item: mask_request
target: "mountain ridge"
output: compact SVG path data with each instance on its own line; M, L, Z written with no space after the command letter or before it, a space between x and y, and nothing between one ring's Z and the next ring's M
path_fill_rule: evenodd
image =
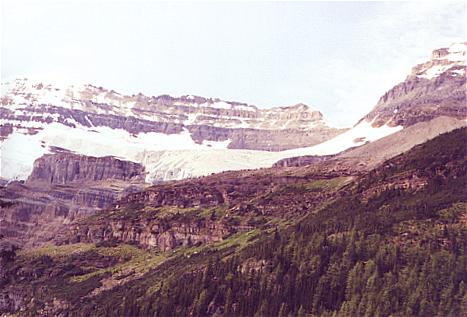
M324 126L323 115L319 112L302 103L286 106L281 106L262 108L242 102L232 101L225 101L219 98L208 98L191 95L183 95L179 97L173 97L169 95L147 96L141 93L130 95L124 95L112 90L90 84L60 85L55 86L46 82L34 81L23 78L2 84L3 97L2 101L3 105L53 105L74 110L84 110L88 112L130 116L161 122L173 122L185 125L198 124L210 124L217 127L232 128L273 129L311 129L318 125ZM209 116L217 115L233 117L230 121L216 123L209 121ZM260 121L264 119L275 120L282 124L276 126ZM165 116L163 111L168 112Z
M414 66L404 81L396 85L382 96L372 111L361 119L374 120L375 127L387 124L394 126L402 125L406 127L422 121L428 121L438 116L450 116L462 120L467 119L466 95L465 91L467 60L466 54L467 48L467 42L453 44L449 47L434 50L429 61Z
M12 94L3 95L0 109L2 158L1 176L8 179L25 179L31 172L34 160L49 152L52 147L59 147L88 156L113 156L145 165L148 174L147 181L154 182L198 176L229 170L269 167L280 160L307 155L333 155L350 148L374 141L420 122L427 122L443 115L461 121L467 118L465 87L465 59L466 43L460 43L447 48L435 50L428 62L415 66L405 81L396 85L381 97L376 106L351 129L334 129L327 126L321 113L303 104L261 110L245 103L223 101L219 99L187 95L177 98L166 95L151 98L141 94L126 96L113 91L90 85L73 88L31 83L26 80L18 80L13 86ZM211 159L212 164L204 164ZM216 164L221 160L226 164Z
M70 99L66 107L60 106L60 89L49 87L44 97L57 105L45 103L27 93L19 94L20 103L1 99L1 176L12 176L9 181L0 181L0 314L76 316L299 316L465 316L466 283L466 159L467 115L465 107L465 59L465 44L453 50L449 48L435 50L430 61L415 67L406 80L386 92L372 111L350 129L331 137L321 130L324 141L312 146L297 146L317 137L298 127L302 125L315 128L299 114L311 111L307 118L321 120L319 115L300 103L276 122L272 113L268 125L296 120L294 129L219 128L211 124L187 125L176 120L189 120L190 110L202 109L195 115L233 122L231 114L236 112L244 120L257 120L243 103L234 105L187 95L178 99L168 96L150 98L135 94L130 101L93 86L88 99ZM142 117L127 115L136 104ZM165 118L163 122L150 120L150 116ZM209 101L218 108L199 106ZM118 108L118 100L127 102L125 107ZM13 180L20 173L24 180Z

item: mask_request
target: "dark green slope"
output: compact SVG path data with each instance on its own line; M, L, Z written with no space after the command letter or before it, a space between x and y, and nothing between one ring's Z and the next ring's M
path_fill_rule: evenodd
M23 287L35 295L35 303L23 315L37 315L45 309L43 304L55 300L54 313L66 316L461 316L467 314L466 284L467 280L467 200L466 184L467 172L466 147L467 129L463 128L440 136L386 162L380 167L346 185L339 197L326 202L291 225L274 228L267 227L237 234L223 242L199 247L181 248L167 255L149 254L129 245L104 243L98 245L80 244L82 251L79 256L67 254L66 246L54 251L56 256L23 254L19 256L14 264L9 264L10 275L31 266L40 267L40 272L30 269L38 277ZM116 268L122 272L108 289L101 287ZM125 281L129 269L139 277ZM12 278L3 284L13 290ZM90 265L101 268L96 272L89 269ZM90 292L100 287L101 292ZM37 291L42 287L48 291Z
M229 249L217 251L210 250L186 261L173 260L141 279L102 295L92 302L79 308L80 313L91 313L97 303L97 313L102 314L180 316L197 315L284 316L288 315L351 316L459 316L466 313L466 215L466 165L465 154L466 128L441 136L389 161L351 185L347 195L337 200L316 214L311 214L294 226L264 235L240 251L232 254ZM147 289L164 274L168 276L153 294L148 294ZM204 267L195 271L196 264Z

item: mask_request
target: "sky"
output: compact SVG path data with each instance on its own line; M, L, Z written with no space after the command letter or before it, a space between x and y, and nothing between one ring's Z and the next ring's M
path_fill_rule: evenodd
M449 46L466 38L466 6L463 1L407 2L228 2L222 1L170 2L128 0L124 1L71 1L45 0L37 1L1 0L1 82L20 77L76 83L88 83L132 95L140 92L151 96L166 94L177 96L190 94L252 104L262 108L293 105L302 102L321 112L332 126L352 126L375 106L380 96L407 76L413 66L429 59L433 49Z

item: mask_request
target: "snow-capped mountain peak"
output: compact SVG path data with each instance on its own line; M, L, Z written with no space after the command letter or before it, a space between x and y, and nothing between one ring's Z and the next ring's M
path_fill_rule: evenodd
M412 72L407 77L405 81L398 84L383 95L376 106L365 118L369 120L375 119L375 126L381 126L387 123L392 126L401 125L405 127L424 121L428 121L440 116L446 116L464 120L467 116L466 97L466 75L465 77L467 42L454 44L447 48L438 49L433 51L429 60L412 68Z
M137 162L149 152L164 151L244 150L263 151L267 157L270 152L310 146L327 140L343 131L327 126L321 113L303 104L265 109L244 103L190 95L172 97L168 95L146 96L142 94L126 95L107 89L88 84L60 84L23 78L2 84L2 97L0 101L0 139L2 148L1 177L25 179L31 170L33 161L42 155L57 147L90 156L104 156L109 155Z
M58 147L89 156L113 156L127 160L142 163L146 169L148 182L198 176L229 170L267 167L279 160L297 156L333 154L374 141L420 123L426 123L438 117L448 117L454 121L465 121L467 115L465 87L467 79L459 74L465 71L465 53L466 43L434 51L430 60L415 67L407 79L384 94L374 109L350 130L332 128L327 125L321 113L301 103L291 106L263 109L244 103L190 95L175 97L163 95L157 97L138 94L130 96L92 85L61 85L22 79L4 85L0 108L1 178L25 179L31 171L34 160Z
M419 78L432 79L437 77L447 71L456 76L465 76L467 42L463 43L456 43L447 48L443 48L435 50L433 52L430 60L414 67L410 76L415 76Z
M265 109L261 109L255 106L240 102L226 101L216 98L207 98L191 95L172 97L168 95L154 96L146 96L142 94L124 95L114 91L88 84L59 84L48 81L39 81L22 78L10 82L2 83L2 104L10 109L15 109L47 105L97 114L102 114L132 117L153 121L191 125L207 125L226 128L243 128L272 130L295 129L309 130L318 127L327 128L321 113L303 104Z

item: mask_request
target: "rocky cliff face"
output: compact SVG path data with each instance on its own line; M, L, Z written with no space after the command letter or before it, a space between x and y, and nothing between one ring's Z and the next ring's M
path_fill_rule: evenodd
M144 168L140 164L121 160L111 157L92 157L68 153L60 153L56 154L48 154L41 157L34 162L33 170L26 183L37 182L45 182L51 184L64 184L81 181L100 181L109 179L127 181L144 181Z
M199 179L167 183L153 186L145 190L127 195L114 204L113 207L94 216L70 224L57 237L55 241L61 244L65 243L115 241L135 244L145 248L167 251L180 246L189 246L221 241L235 233L249 230L266 225L271 221L286 221L303 214L305 210L316 207L323 201L338 193L335 192L357 175L359 171L343 170L338 172L336 167L328 169L320 167L307 176L305 171L300 171L294 177L286 170L277 168L261 171L227 172Z
M430 60L414 67L405 81L397 85L382 96L375 108L364 119L369 120L375 120L374 125L379 126L387 123L393 126L401 125L405 127L421 122L429 121L437 117L446 116L462 120L467 119L466 94L466 51L467 43L457 43L448 48L437 49L433 52Z
M57 146L87 156L113 156L136 162L143 162L147 152L180 150L201 151L216 149L228 150L232 149L257 150L271 152L314 145L329 139L345 130L327 126L321 113L303 104L265 109L243 103L193 96L172 97L168 96L149 97L142 94L128 96L90 85L71 85L47 84L26 79L20 79L2 85L2 97L0 101L0 119L2 123L0 134L3 152L9 153L2 158L1 177L7 179L26 179L32 170L33 161ZM243 166L257 167L254 162L242 162ZM225 167L215 171L219 172L230 169ZM168 179L179 178L180 175Z
M26 182L11 182L0 188L1 205L0 216L0 230L6 238L20 245L30 246L39 245L53 238L63 225L77 219L91 215L101 209L109 206L123 195L144 187L144 169L140 164L123 161L109 157L99 158L82 156L70 153L58 153L44 156L35 162L33 172Z
M22 111L29 111L31 107L44 106L55 106L48 109L49 114L59 114L58 108L62 109L62 115L76 114L79 123L86 125L109 125L112 119L122 122L122 117L131 118L137 122L140 120L160 123L159 132L164 128L163 132L169 134L174 133L182 126L209 126L222 128L272 130L298 129L311 130L318 126L325 128L322 115L319 111L313 110L304 104L266 109L259 109L255 106L238 102L224 101L217 98L207 98L196 96L173 97L166 95L151 97L140 94L129 96L120 94L115 91L89 85L77 85L49 84L23 79L18 79L13 82L4 84L3 88L6 92L2 98L2 105L7 109L20 109L16 114L20 116ZM131 132L145 132L130 126L124 126ZM88 123L84 117L84 113L91 116ZM93 115L108 115L99 117Z
M259 108L252 119L255 123L249 124L241 123L237 126L217 123L216 116L226 116L227 120L231 118L226 114L216 113L214 118L204 122L189 122L175 116L160 121L152 121L162 119L158 117L154 119L143 117L129 116L103 112L90 112L79 109L70 109L44 104L39 104L14 110L8 108L17 105L9 102L0 107L0 118L7 122L0 132L4 139L17 130L27 134L35 134L47 128L47 125L55 122L70 128L78 128L106 127L116 130L123 130L131 135L135 135L153 132L168 135L177 135L187 130L194 146L212 142L228 142L224 147L232 149L244 149L276 151L316 144L324 141L338 134L342 130L327 127L324 123L321 113L312 110L305 105L278 108L262 114ZM35 122L35 127L30 127L29 121Z
M165 216L160 218L157 216L149 217L147 212L137 212L130 219L126 217L121 217L121 213L115 211L106 214L105 216L92 218L80 223L66 228L67 232L59 236L56 240L59 244L67 243L65 244L83 242L100 243L104 241L135 244L143 248L161 251L173 250L177 247L184 246L198 246L204 244L222 241L225 238L237 232L237 228L222 222L208 219L197 219L193 221L189 217L185 217L175 214L170 217Z

